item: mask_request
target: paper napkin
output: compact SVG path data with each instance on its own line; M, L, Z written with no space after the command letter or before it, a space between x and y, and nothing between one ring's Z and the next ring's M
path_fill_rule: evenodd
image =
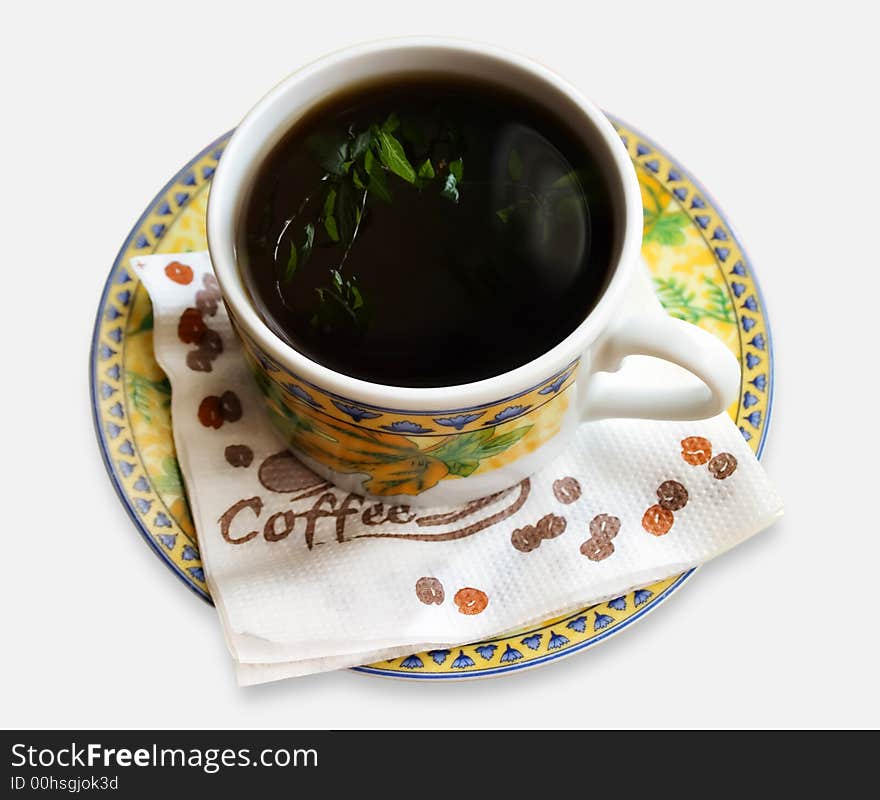
M442 648L491 637L613 597L708 561L770 525L782 512L782 502L728 415L697 422L610 420L581 425L567 450L550 466L502 494L459 508L412 508L376 502L333 488L298 463L272 428L225 311L207 253L138 257L132 264L153 300L155 356L171 382L174 439L192 510L207 580L241 684L250 684L392 658L428 648Z

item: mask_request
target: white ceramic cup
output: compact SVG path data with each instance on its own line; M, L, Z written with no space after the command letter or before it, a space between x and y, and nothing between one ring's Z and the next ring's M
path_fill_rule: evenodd
M720 341L697 327L661 314L628 315L623 308L639 262L643 217L638 181L629 155L606 116L574 87L540 64L490 46L446 39L422 38L380 41L338 51L304 67L281 82L250 111L231 138L214 177L206 216L210 255L228 309L280 433L308 466L343 489L408 504L434 505L467 502L512 486L551 460L570 439L575 425L603 418L702 419L721 413L738 393L740 373L737 361ZM243 283L237 260L244 206L260 165L287 131L316 104L344 88L409 73L478 77L534 98L579 131L610 186L616 223L610 279L598 303L570 335L539 357L504 374L468 384L430 388L395 387L364 381L323 367L283 341L261 320ZM688 369L699 381L669 385L628 385L614 375L624 357L636 354L654 356Z

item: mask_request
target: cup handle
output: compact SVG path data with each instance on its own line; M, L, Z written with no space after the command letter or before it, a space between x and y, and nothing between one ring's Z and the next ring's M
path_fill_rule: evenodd
M581 417L583 421L610 418L639 418L665 420L695 420L709 418L725 410L738 394L741 377L739 364L728 348L714 336L687 322L670 317L663 313L650 313L625 319L605 335L599 343L592 366L592 372L581 403ZM652 356L682 367L701 380L670 386L665 381L646 386L626 385L620 376L611 374L620 368L622 360L629 355Z

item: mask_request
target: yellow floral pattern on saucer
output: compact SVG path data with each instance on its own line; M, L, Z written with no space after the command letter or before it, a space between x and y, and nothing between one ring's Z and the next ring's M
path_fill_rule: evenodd
M205 217L210 180L230 134L224 135L192 160L163 188L133 228L116 259L100 301L92 345L91 381L95 424L106 467L121 500L147 543L192 590L210 602L196 537L174 449L170 411L170 385L154 359L152 341L152 313L148 295L126 265L139 255L206 249ZM659 299L669 313L703 328L725 342L742 364L741 391L728 411L753 450L760 456L772 407L773 355L765 308L749 262L717 205L681 166L643 135L617 122L616 127L633 160L641 186L645 217L643 252ZM687 579L688 572L516 633L488 641L420 653L356 669L384 676L444 679L489 676L538 665L581 650L627 627L652 609Z

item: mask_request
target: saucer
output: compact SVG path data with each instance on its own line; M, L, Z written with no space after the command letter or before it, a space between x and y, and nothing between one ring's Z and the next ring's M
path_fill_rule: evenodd
M91 390L96 431L107 471L125 508L148 545L191 590L210 603L196 537L175 452L170 413L171 387L153 355L151 301L128 265L132 256L206 249L205 220L209 185L231 131L214 142L187 164L163 187L130 232L112 267L99 304L91 350ZM749 261L731 227L712 198L677 162L636 130L612 119L636 167L645 211L643 255L660 302L671 315L694 323L721 339L740 360L742 375L739 397L728 410L749 445L759 457L767 434L773 391L773 353L765 307ZM356 668L364 673L395 677L447 679L488 676L539 665L584 649L626 628L657 606L691 576L693 570L516 633L483 642L427 652Z

